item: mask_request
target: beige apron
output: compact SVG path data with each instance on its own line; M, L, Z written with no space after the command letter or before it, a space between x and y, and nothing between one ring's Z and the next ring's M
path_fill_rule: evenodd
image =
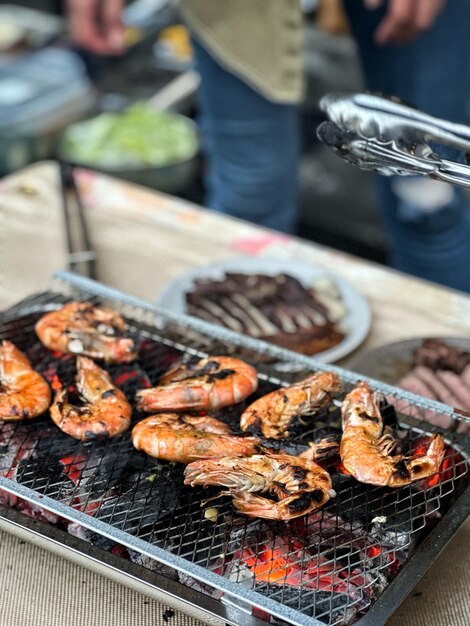
M182 14L189 27L204 46L222 66L239 77L268 99L280 103L297 103L301 100L303 92L302 59L302 16L299 0L179 0Z

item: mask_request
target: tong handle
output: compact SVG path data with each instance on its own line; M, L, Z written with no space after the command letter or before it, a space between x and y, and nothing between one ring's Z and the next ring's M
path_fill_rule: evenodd
M376 169L374 159L381 160L382 164L381 171L385 174L386 162L390 169L390 174L413 175L429 176L429 177L458 186L466 188L470 188L470 166L452 161L439 158L431 152L426 156L419 156L415 154L411 154L400 148L392 142L388 145L370 141L363 141L362 151L365 158L367 154L372 159L373 169Z
M447 145L458 150L470 151L470 127L449 122L429 115L409 106L398 100L367 93L349 94L339 92L328 94L322 98L320 105L330 120L321 124L317 130L318 138L342 158L363 169L375 170L385 175L417 175L426 176L462 187L470 187L470 166L438 157L426 142L430 141Z
M470 166L447 160L441 160L442 165L438 171L438 178L443 181L455 185L463 187L470 188Z
M327 115L329 119L343 129L347 129L364 138L370 138L374 137L383 141L395 140L410 146L425 141L433 141L461 150L470 151L470 128L464 125L454 123L432 116L406 104L397 98L389 98L381 95L369 93L356 93L334 92L323 96L320 102L320 107Z
M74 273L77 269L85 267L84 274L93 279L97 279L96 264L96 254L92 247L91 243L84 209L74 177L74 168L72 164L59 160L59 166L62 194L62 204L68 252L68 269ZM72 192L76 208L74 216L69 195ZM78 251L76 243L77 238L82 239ZM74 227L78 225L78 232Z
M427 175L432 176L438 170L439 160L420 157L405 150L394 141L382 142L375 138L367 139L358 136L348 130L343 130L333 122L325 121L318 127L317 134L320 140L334 152L350 163L366 170L375 170L385 175Z

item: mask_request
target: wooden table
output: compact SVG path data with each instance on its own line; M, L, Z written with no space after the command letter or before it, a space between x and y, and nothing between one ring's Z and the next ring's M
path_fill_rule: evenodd
M188 269L211 262L246 255L302 260L339 275L351 283L370 303L373 321L370 333L358 350L366 350L392 341L419 336L470 336L470 299L467 295L416 279L338 251L203 210L181 200L81 170L77 176L98 257L98 280L131 294L152 301L169 281ZM25 169L3 180L0 185L0 308L4 308L33 293L47 288L52 272L66 267L65 244L56 164L44 162ZM470 525L467 521L449 546L390 621L390 626L443 625L466 625L470 623L468 580L470 560ZM15 556L21 551L14 538L4 534L0 546L0 563L7 562L12 567L8 577L11 583L0 595L0 615L4 615L4 622L14 626L29 624L18 600L19 581L24 579L24 562ZM55 557L40 551L27 557L33 560L27 566L42 574L33 593L47 599L43 592L52 583L46 566L41 569L37 560L50 565L51 571L58 566ZM147 623L139 608L145 600L135 593L122 615L115 617L113 624L140 625ZM68 591L81 589L81 579L91 575L72 565L63 584ZM94 623L86 612L86 601L80 603L75 596L75 612L67 622L68 626ZM115 583L99 581L105 590L102 600L107 603L117 593ZM159 624L160 607L149 599L145 615L153 608L150 624ZM49 614L49 621L38 620L33 624L55 624L48 612L50 607L45 599L37 609ZM347 367L349 356L339 363Z

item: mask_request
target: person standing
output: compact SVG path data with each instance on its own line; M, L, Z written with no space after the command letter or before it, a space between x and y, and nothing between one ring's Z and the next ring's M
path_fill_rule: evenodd
M284 232L295 233L298 214L297 192L300 155L298 111L303 94L302 67L302 14L299 0L180 0L181 10L193 37L195 62L201 76L200 97L204 148L207 158L206 174L207 206L217 211ZM432 114L454 121L463 121L467 100L467 58L466 27L470 22L470 1L459 0L344 0L344 5L355 35L369 88L406 99ZM378 183L380 209L391 246L391 264L402 271L461 290L470 291L470 215L462 193L441 183L424 193L419 185L424 181L381 178ZM122 0L68 0L72 38L83 47L100 54L117 54L123 49Z
M457 123L465 123L468 118L470 99L470 49L468 42L470 19L470 2L466 0L402 0L369 0L362 2L344 0L344 6L357 44L367 86L370 91L396 96L432 115ZM376 181L378 201L386 233L390 242L392 266L407 273L470 293L470 204L464 192L445 183L419 177L377 176ZM465 155L454 150L434 145L435 150L440 157L463 161ZM414 17L420 31L409 27L409 21ZM393 16L397 26L393 29L391 22Z

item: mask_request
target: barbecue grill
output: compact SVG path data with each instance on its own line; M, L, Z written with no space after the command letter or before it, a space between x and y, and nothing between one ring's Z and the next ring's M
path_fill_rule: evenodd
M26 423L3 423L0 433L0 527L113 578L208 623L259 626L268 623L312 626L356 623L362 626L383 624L457 530L470 511L468 464L470 438L429 424L422 419L424 412L449 415L453 420L469 418L447 406L415 395L368 378L370 386L384 395L383 413L386 420L398 419L398 432L404 450L419 450L433 432L442 432L448 448L439 475L397 490L363 485L347 475L333 458L329 467L337 495L321 510L288 523L259 520L237 514L227 498L211 500L218 490L184 487L181 466L154 460L133 448L128 432L111 440L82 443L64 435L46 416ZM73 381L74 358L49 352L37 340L33 326L41 315L74 298L110 306L122 313L139 345L138 362L106 367L114 380L131 399L137 389L150 385L182 356L237 355L256 366L260 381L258 396L321 369L338 372L347 393L362 376L186 316L175 315L86 278L58 272L50 291L33 295L1 315L0 339L10 339L26 352L35 366L49 380ZM340 433L339 407L326 410L296 433L290 443L294 452L324 436ZM236 431L241 406L223 409L217 415ZM399 399L400 413L393 407Z

